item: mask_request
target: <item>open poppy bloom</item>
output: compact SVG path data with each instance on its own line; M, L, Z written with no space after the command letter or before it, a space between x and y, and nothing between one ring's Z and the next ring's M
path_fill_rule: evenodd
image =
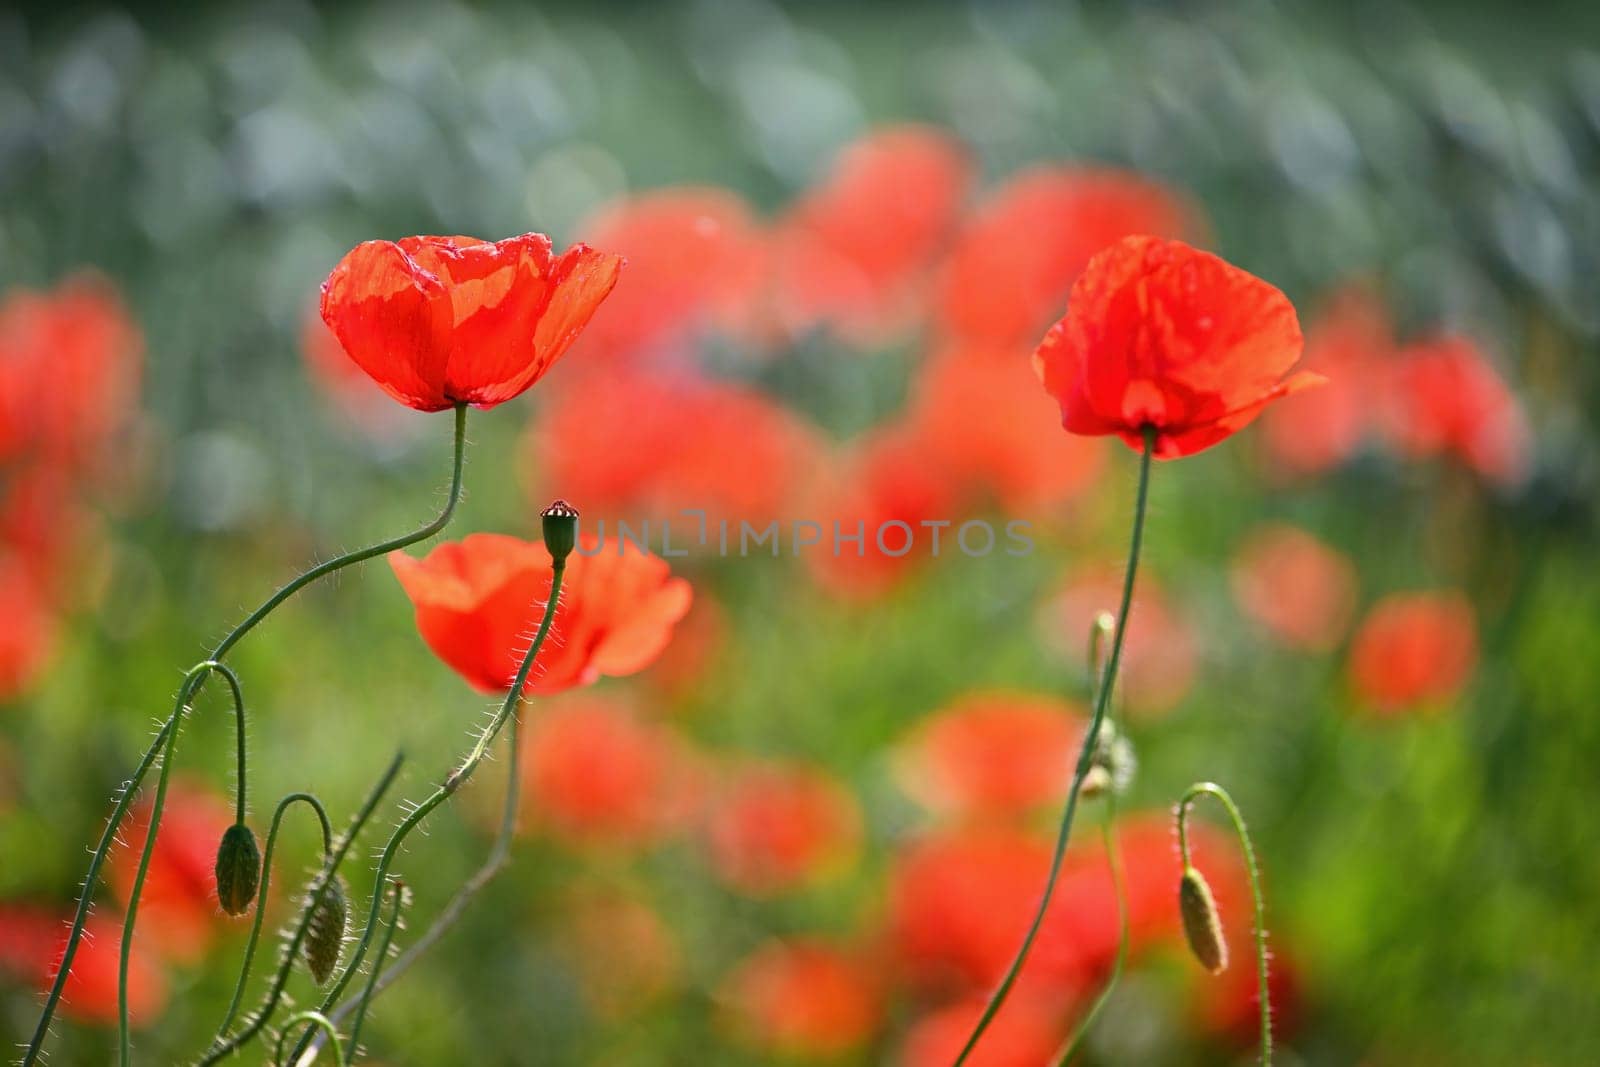
M706 832L712 865L719 879L730 888L752 897L769 897L822 880L855 857L861 834L861 815L854 797L838 782L821 770L798 764L761 763L738 769L712 802Z
M1283 377L1301 356L1302 336L1293 306L1280 290L1213 255L1179 242L1146 236L1129 237L1095 255L1073 287L1066 316L1052 328L1034 355L1034 365L1047 391L1060 402L1064 428L1082 435L1118 434L1129 446L1142 451L1144 428L1156 429L1154 456L1165 459L1192 455L1222 440L1254 420L1269 402L1324 380L1309 371Z
M1519 402L1482 349L1468 337L1445 335L1413 344L1401 352L1394 371L1386 431L1399 452L1416 459L1439 454L1452 455L1487 478L1503 485L1514 485L1526 475L1530 457L1529 431Z
M531 233L492 243L466 237L423 236L365 242L346 254L322 285L321 314L351 358L397 401L422 411L439 411L464 402L487 408L514 398L541 378L565 352L615 285L622 259L578 243L557 256L545 235Z
M474 686L486 692L503 692L510 686L548 603L552 577L550 555L543 544L497 534L473 534L458 542L443 542L420 561L397 550L388 557L398 579L415 606L418 628L429 648ZM672 576L665 561L631 544L585 535L568 561L559 605L546 642L525 685L529 693L552 693L593 682L602 675L631 675L649 665L667 644L675 623L688 611L692 593L687 581Z

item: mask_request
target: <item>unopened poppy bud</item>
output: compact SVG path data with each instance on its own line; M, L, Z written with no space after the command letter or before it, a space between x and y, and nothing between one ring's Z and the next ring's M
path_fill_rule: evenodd
M1106 721L1102 726L1091 761L1091 765L1080 790L1080 796L1090 798L1110 792L1120 796L1130 787L1137 769L1137 757L1129 739L1116 728L1114 722Z
M228 828L222 838L215 861L215 875L218 899L225 912L233 916L240 916L247 912L254 902L259 884L261 860L255 836L248 826L238 822Z
M1212 891L1202 874L1191 865L1185 869L1180 885L1179 900L1182 922L1188 943L1195 957L1210 973L1219 974L1226 969L1228 962L1227 947L1223 936L1220 918Z
M575 547L579 514L577 509L562 499L557 499L541 512L544 544L556 566L562 565Z
M337 966L341 954L347 926L348 912L347 900L342 878L335 877L328 885L320 901L312 913L303 944L303 952L307 967L314 981L320 986L326 982Z

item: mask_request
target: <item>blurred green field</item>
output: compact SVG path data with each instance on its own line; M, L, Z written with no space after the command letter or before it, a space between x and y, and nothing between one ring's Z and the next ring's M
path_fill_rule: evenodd
M1140 764L1123 812L1162 812L1196 779L1226 783L1249 818L1266 871L1270 930L1298 984L1279 1062L1324 1065L1600 1063L1600 838L1589 812L1600 796L1600 571L1596 571L1600 425L1600 8L1374 5L792 5L712 1L531 11L511 6L228 4L198 15L92 9L0 11L0 287L45 287L86 266L112 279L145 337L140 410L96 503L104 527L71 566L74 594L48 671L0 706L0 900L67 913L113 791L135 764L190 663L273 588L311 562L404 530L434 513L449 475L449 416L400 415L386 435L368 435L308 375L300 347L319 281L357 241L419 233L584 235L579 223L612 198L679 183L725 185L772 215L811 185L840 146L885 122L929 122L971 146L985 191L1039 161L1098 161L1132 168L1184 191L1205 211L1216 251L1285 289L1309 321L1323 296L1351 277L1376 278L1403 334L1449 324L1478 336L1525 409L1533 441L1528 477L1497 487L1448 462L1407 462L1372 446L1327 475L1281 483L1254 432L1154 472L1145 569L1196 639L1196 677L1170 712L1127 717ZM722 615L722 643L688 686L644 675L599 682L708 754L798 761L836 775L861 806L862 843L845 869L800 891L757 900L719 883L694 832L642 848L584 848L531 832L451 937L377 1003L363 1035L373 1062L396 1064L894 1063L928 1000L896 986L866 1041L830 1056L771 1052L729 1022L727 976L769 937L824 936L882 951L894 857L931 823L896 780L894 748L918 722L965 693L1000 688L1086 699L1080 636L1052 638L1044 607L1075 567L1120 565L1138 459L1118 445L1088 500L1036 520L1037 554L941 559L865 603L830 596L794 558L672 560ZM259 831L283 792L314 789L341 823L398 747L410 761L348 872L359 900L385 828L450 767L489 704L426 651L389 567L374 562L307 590L233 653L251 705L251 819ZM1228 571L1242 540L1265 520L1299 525L1356 561L1359 610L1396 590L1460 588L1477 611L1479 662L1464 695L1430 714L1372 717L1351 693L1348 633L1327 653L1286 651L1239 609ZM737 376L842 442L900 410L926 346L918 333L867 353L822 333L763 363L718 353ZM1162 950L1139 958L1095 1032L1086 1063L1252 1063L1253 1049L1193 1024L1190 961ZM523 434L560 400L539 388L496 411L471 414L465 500L448 536L491 530L536 538L541 473ZM230 994L243 930L220 919L206 960L169 966L164 1014L134 1038L143 1063L185 1062L210 1038ZM401 857L419 931L481 860L492 832L499 760ZM610 894L647 902L674 945L659 989L607 1001L608 977L626 987L631 944L585 969L575 900ZM185 728L179 770L227 795L233 730L219 686ZM0 1045L24 1045L37 1017L37 984L0 964ZM111 1063L114 1028L58 1021L51 1064ZM317 857L307 824L284 838L274 923L291 919L289 894ZM300 973L289 987L298 1005L316 998Z

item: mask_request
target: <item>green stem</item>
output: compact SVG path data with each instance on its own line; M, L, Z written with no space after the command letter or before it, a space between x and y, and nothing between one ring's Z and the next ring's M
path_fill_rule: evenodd
M137 768L123 788L95 850L81 890L74 918L57 973L21 1062L22 1067L33 1067L38 1061L81 938L101 870L135 794L175 727L175 719L169 719L147 750ZM434 536L448 524L461 497L465 450L466 404L459 404L455 407L452 476L445 506L437 517L411 533L322 562L283 586L225 636L214 649L207 662L216 663L272 611L306 585L337 570ZM240 761L240 793L238 803L241 813L244 803L243 753L244 741L242 723L239 738ZM180 708L194 698L198 690L198 682L187 693L181 689L177 703Z
M1108 1002L1124 970L1130 946L1130 925L1124 872L1114 831L1116 812L1116 798L1114 793L1108 793L1105 819L1101 829L1118 905L1119 941L1111 972L1093 1004L1077 1025L1073 1036L1058 1062L1061 1067L1066 1067L1079 1052L1091 1029Z
M243 768L244 704L239 679L229 667L214 661L207 661L191 669L180 688L179 699L163 735L165 739L157 788L153 801L138 869L130 892L119 949L118 1016L119 1046L119 1063L126 1067L131 1058L127 981L136 922L144 885L156 843L174 759L175 748L184 717L191 708L190 703L205 677L213 672L222 673L231 691L240 740L240 773L239 807L244 805Z
M275 1043L272 1063L282 1065L283 1043L297 1022L310 1022L310 1031L320 1031L326 1034L334 1049L336 1063L342 1065L347 1063L343 1045L334 1024L318 1011L306 1010L298 1013L287 1020Z
M566 566L563 560L553 563L550 593L537 633L522 661L501 708L480 735L462 764L448 774L439 787L416 807L397 827L379 858L371 904L363 932L355 950L318 1008L324 1012L330 1011L342 995L363 961L374 936L385 883L391 866L406 837L436 808L450 797L471 777L507 720L513 716L521 701L528 676L554 620ZM297 1057L305 1051L310 1039L303 1038L292 1054Z
M394 879L391 883L393 905L378 952L363 992L357 1003L350 1034L350 1045L352 1057L360 1053L359 1036L369 1006L375 994L377 982L383 970L382 963L387 957L399 926L407 892L403 882Z
M1261 1037L1261 1061L1264 1067L1270 1067L1272 1056L1271 1008L1269 990L1269 958L1265 920L1265 905L1257 859L1242 813L1226 790L1214 782L1202 782L1191 786L1183 795L1178 806L1177 822L1181 860L1186 870L1192 865L1187 830L1187 820L1192 803L1201 796L1212 796L1223 806L1231 822L1246 862L1254 909L1254 940L1256 955Z
M387 968L372 986L369 997L380 993L404 975L430 948L444 937L460 918L471 901L498 873L507 862L517 823L521 790L520 757L520 715L513 715L508 724L508 775L499 830L486 861L452 897L428 929ZM329 1014L336 1023L356 1009L358 1000L351 997Z
M318 817L322 831L324 864L334 850L331 825L325 809L317 797L309 793L297 792L286 795L279 803L272 818L265 845L255 913L239 975L231 1001L224 1018L217 1030L215 1040L222 1040L237 1016L249 978L263 925L275 847L282 820L287 810L293 803L302 802L310 806Z
M290 971L303 943L312 916L320 905L341 864L359 833L374 813L381 798L393 782L404 756L397 754L369 793L348 829L337 842L307 893L307 901L295 930L286 946L267 996L243 1030L227 1038L215 1040L200 1061L201 1067L209 1067L230 1055L254 1038L266 1024L281 999Z
M1113 639L1102 682L1096 695L1092 717L1079 756L1060 825L1046 883L1038 907L1016 956L989 1001L955 1062L955 1067L965 1064L1009 995L1026 960L1045 918L1062 867L1082 785L1091 767L1121 660L1143 534L1150 472L1156 436L1154 428L1147 427L1145 431L1128 559Z

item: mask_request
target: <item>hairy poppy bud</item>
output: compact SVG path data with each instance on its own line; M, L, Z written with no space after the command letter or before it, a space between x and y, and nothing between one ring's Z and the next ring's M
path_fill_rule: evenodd
M337 966L345 937L348 917L347 900L342 878L336 876L328 885L321 900L312 913L303 945L304 958L313 979L319 986L326 982Z
M1182 922L1188 943L1197 960L1211 973L1218 974L1226 969L1228 962L1227 947L1223 936L1220 919L1213 894L1203 875L1193 866L1185 868L1180 885L1179 900Z
M564 500L557 499L541 512L544 545L556 566L561 566L575 548L579 511Z
M247 912L254 902L259 884L261 861L255 836L249 827L240 822L228 827L221 840L215 863L215 876L218 899L224 911L233 916L240 916Z

